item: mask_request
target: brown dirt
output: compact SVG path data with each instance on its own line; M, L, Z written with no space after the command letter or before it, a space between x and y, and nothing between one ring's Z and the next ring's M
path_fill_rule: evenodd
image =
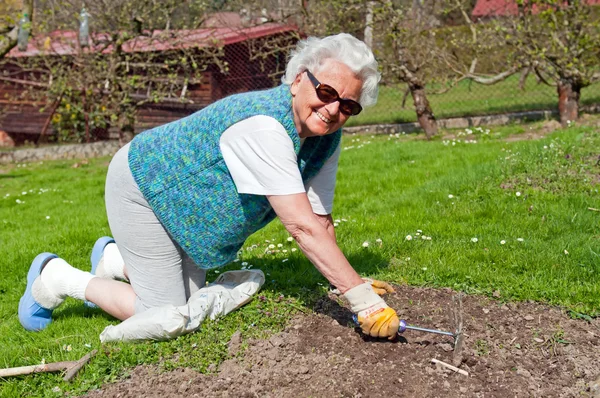
M237 334L230 345L231 359L226 360L214 374L203 374L187 369L161 373L154 367L137 367L127 380L104 386L102 390L91 392L88 396L147 397L363 397L376 396L399 397L600 397L600 318L591 322L571 319L560 309L532 303L504 303L479 296L466 296L463 300L464 346L457 358L453 359L452 337L407 331L396 342L378 341L362 337L351 325L351 312L339 304L336 296L324 297L315 308L317 314L299 316L282 332L266 340L250 340L246 351L236 356L236 352L242 341ZM452 290L400 287L397 292L385 299L404 318L422 327L451 330ZM465 376L430 363L432 358L457 364L470 374Z

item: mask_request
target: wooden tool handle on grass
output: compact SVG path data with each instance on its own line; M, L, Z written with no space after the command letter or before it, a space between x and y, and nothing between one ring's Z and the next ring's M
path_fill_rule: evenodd
M74 365L70 366L67 370L65 375L63 379L66 381L70 381L84 365L88 363L91 358L97 354L97 350L96 349L91 352L87 354L79 360L74 363Z
M65 381L70 381L85 364L88 363L91 358L96 355L97 350L94 350L77 361L70 361L56 362L45 364L0 369L0 378L32 374L37 373L66 371L64 378Z
M77 364L77 361L65 361L61 362L57 362L46 364L34 365L1 369L0 370L0 377L7 377L23 375L46 372L55 372L62 371Z

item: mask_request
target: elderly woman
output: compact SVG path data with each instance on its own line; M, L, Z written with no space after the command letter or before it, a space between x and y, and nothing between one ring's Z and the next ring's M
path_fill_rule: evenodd
M234 95L223 99L184 119L141 133L115 155L108 169L105 192L108 221L114 238L99 238L92 251L92 273L76 269L54 254L42 253L33 261L29 272L27 288L19 306L19 319L27 330L41 330L51 322L52 312L67 296L91 302L121 320L153 307L164 305L183 305L192 294L205 284L206 269L223 266L233 261L247 237L278 217L310 261L347 298L363 332L375 337L394 338L400 322L394 310L389 308L370 283L362 280L337 246L331 214L337 164L340 153L341 128L348 119L376 101L379 76L376 59L364 43L346 33L320 39L309 38L299 43L288 64L282 85L272 89Z

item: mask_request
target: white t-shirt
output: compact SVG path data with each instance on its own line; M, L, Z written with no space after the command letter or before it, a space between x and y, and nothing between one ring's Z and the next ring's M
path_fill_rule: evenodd
M338 160L341 152L340 144L334 153L326 162L317 175L310 180L305 187L300 173L292 139L288 135L282 124L272 117L261 115L257 115L234 124L225 131L220 138L220 148L227 166L239 193L261 195L284 195L302 193L306 192L314 213L324 215L332 212Z

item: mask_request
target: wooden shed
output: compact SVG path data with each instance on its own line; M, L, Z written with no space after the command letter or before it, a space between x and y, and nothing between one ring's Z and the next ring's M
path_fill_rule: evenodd
M272 87L278 84L286 63L286 51L274 52L259 62L251 61L253 48L251 43L258 39L283 38L292 42L296 40L296 26L274 23L268 23L250 27L211 27L177 32L185 40L179 40L175 46L222 46L224 53L223 59L228 65L228 73L223 73L215 66L209 66L198 80L190 83L186 88L185 98L190 101L183 103L172 101L147 104L138 109L135 124L135 131L139 132L186 116L225 96L235 93ZM41 110L47 104L29 101L15 100L24 83L16 70L4 70L0 75L0 131L5 131L18 144L27 141L36 141L45 124L49 123L51 114L49 109ZM149 41L135 43L138 52L143 45L145 51L167 52L177 48L164 41L158 42ZM7 55L11 57L39 57L52 55L39 50L36 45L32 45L24 52L20 52L15 48ZM53 47L53 54L68 55L77 50L72 46ZM69 39L76 40L76 32L53 32L53 34Z

